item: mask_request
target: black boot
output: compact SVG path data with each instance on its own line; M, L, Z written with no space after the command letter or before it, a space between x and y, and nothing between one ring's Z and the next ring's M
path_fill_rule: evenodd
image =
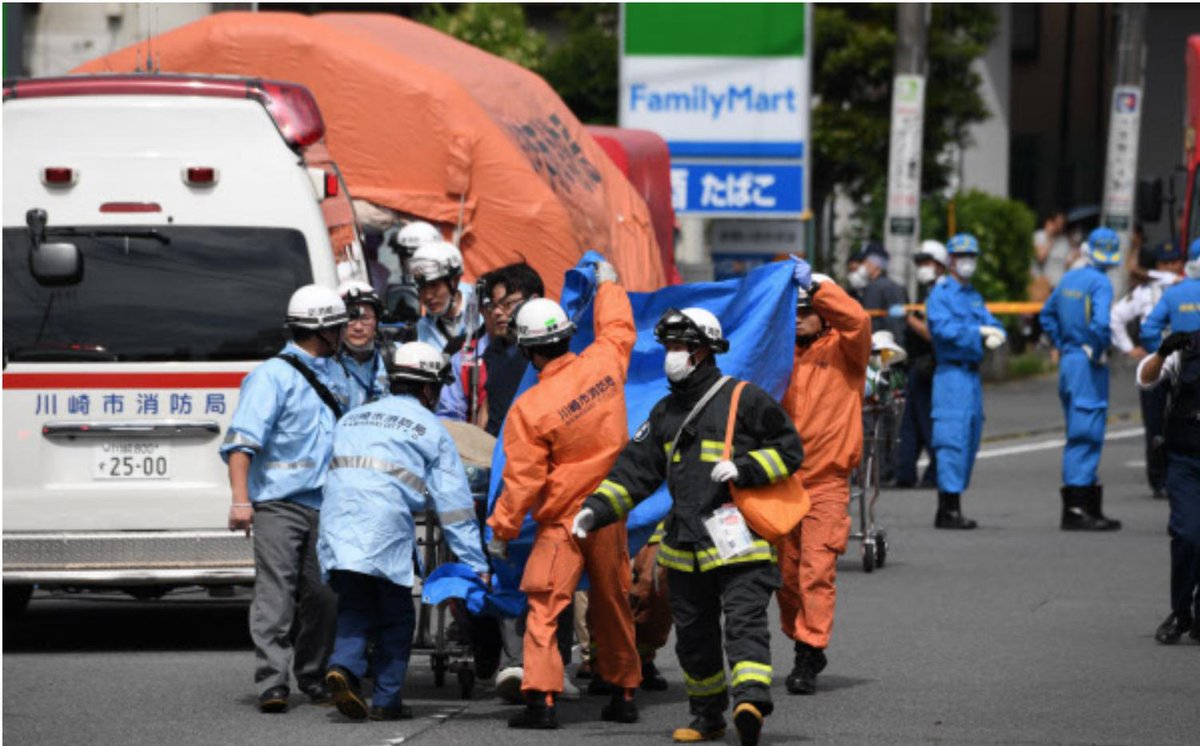
M638 721L639 715L636 704L632 697L633 689L625 691L618 690L613 694L609 704L603 707L601 713L602 720L606 721L624 723L634 723Z
M801 642L796 642L794 668L785 681L786 690L791 694L810 695L816 692L816 677L827 666L827 659L823 651Z
M1155 640L1161 644L1170 645L1178 643L1184 633L1189 631L1193 626L1193 620L1184 618L1172 612L1157 629L1155 635Z
M945 529L973 529L977 528L977 522L966 518L962 515L960 501L961 497L959 493L938 492L938 509L935 517L934 528Z
M1094 532L1115 530L1107 519L1093 515L1090 509L1092 486L1062 486L1061 491L1063 507L1060 528L1065 531L1087 531Z
M642 676L641 688L645 691L664 691L668 689L668 683L656 666L652 659L642 660L641 668Z
M1121 521L1104 516L1101 509L1103 498L1103 490L1102 485L1094 484L1089 488L1088 497L1088 501L1086 506L1089 513L1098 523L1102 527L1096 530L1111 531L1120 530L1122 526Z
M509 718L508 724L510 728L556 730L559 726L557 721L556 708L552 695L543 692L529 691L526 698L527 702L526 707Z

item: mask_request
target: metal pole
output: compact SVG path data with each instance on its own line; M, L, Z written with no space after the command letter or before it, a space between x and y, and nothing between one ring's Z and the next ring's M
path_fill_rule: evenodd
M1130 250L1130 237L1134 224L1140 120L1143 108L1145 56L1144 37L1145 5L1141 3L1119 5L1114 85L1109 113L1108 143L1105 168L1101 223L1118 232L1124 254ZM1123 271L1113 274L1114 293L1120 296L1124 291L1127 279Z
M885 230L885 245L890 255L889 274L893 279L908 287L911 294L915 288L915 275L910 264L920 238L919 220L920 214L922 144L926 62L926 41L929 18L928 3L905 3L897 6L895 69L893 84Z

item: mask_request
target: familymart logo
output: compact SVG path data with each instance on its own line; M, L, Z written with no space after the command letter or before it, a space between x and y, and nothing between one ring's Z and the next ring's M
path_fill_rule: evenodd
M715 89L706 84L693 84L690 88L676 89L635 82L629 89L629 112L634 113L678 113L705 114L713 120L720 120L723 116L745 114L794 114L798 112L798 96L795 87L768 88L752 85L729 84Z

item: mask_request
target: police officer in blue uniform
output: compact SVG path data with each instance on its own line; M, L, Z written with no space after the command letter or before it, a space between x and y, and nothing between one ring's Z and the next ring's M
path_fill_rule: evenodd
M349 398L349 410L383 397L390 391L387 370L384 359L385 353L378 336L378 327L383 308L383 303L372 287L365 282L350 280L339 286L338 292L346 306L349 319L338 358L346 374Z
M258 661L255 675L261 712L283 712L288 708L289 668L294 671L298 686L314 703L327 704L331 698L322 680L333 640L336 605L332 591L322 581L315 550L322 490L332 448L334 426L348 402L343 371L334 358L348 317L344 303L333 289L310 284L295 291L289 302L286 319L293 338L278 356L259 365L242 382L239 401L219 455L228 463L232 495L229 522L230 530L254 530L255 586L250 611L250 630Z
M415 621L414 600L416 531L413 513L429 510L434 513L452 553L486 579L488 571L467 478L454 441L433 412L442 384L450 382L448 358L427 343L410 342L396 349L393 360L390 395L356 409L341 420L334 433L333 454L325 487L318 550L321 566L338 596L336 641L325 679L340 713L354 720L392 720L412 718L411 709L402 703L402 689L410 657ZM375 683L371 706L368 710L358 686L367 669L367 648L372 639Z
M997 319L986 309L983 299L969 282L977 267L979 248L977 239L969 233L961 233L951 238L946 247L950 259L949 278L935 285L926 302L926 316L936 358L932 398L932 445L937 457L938 505L934 526L943 529L975 529L978 523L963 516L961 510L961 493L967 489L980 442L984 417L979 365L983 358L984 348L995 349L1006 342L1006 334Z
M1157 351L1165 332L1187 332L1200 331L1200 237L1190 244L1185 271L1185 279L1165 290L1159 301L1141 326L1141 336L1142 346L1149 352Z
M1107 518L1102 513L1102 487L1099 483L1098 472L1106 424L1109 376L1107 362L1111 338L1110 315L1113 297L1112 286L1106 272L1121 263L1120 239L1112 229L1101 227L1091 232L1083 249L1087 264L1065 274L1038 316L1040 324L1054 346L1060 350L1059 375L1059 394L1066 422L1066 437L1062 465L1062 530L1113 531L1121 528L1120 521Z

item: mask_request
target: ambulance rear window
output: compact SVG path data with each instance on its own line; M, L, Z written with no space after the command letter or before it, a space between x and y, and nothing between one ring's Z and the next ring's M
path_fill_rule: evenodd
M79 284L62 287L43 287L29 271L30 236L26 227L3 229L3 348L6 362L191 361L258 360L273 356L287 340L283 324L288 300L295 288L313 281L305 238L298 230L277 228L142 226L104 226L52 230L46 241L76 243L83 256L83 278Z

